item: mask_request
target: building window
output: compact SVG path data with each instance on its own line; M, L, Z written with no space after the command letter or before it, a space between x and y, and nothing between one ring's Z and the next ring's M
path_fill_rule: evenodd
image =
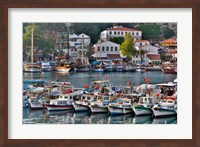
M115 30L114 35L116 35L116 31Z
M113 47L111 47L111 51L113 51Z
M123 35L123 32L121 32L121 35Z
M127 34L127 32L124 33Z
M116 52L118 50L116 46L115 49Z
M132 35L134 35L134 32L132 32Z
M138 31L136 34L137 35L139 35Z
M145 44L148 45L148 43Z
M102 51L105 51L105 47L102 47Z
M110 33L109 31L110 35L112 34L111 30Z
M120 32L118 30L118 35L120 35Z
M97 50L100 51L100 47L99 45Z
M142 46L142 43L139 44Z
M109 51L109 47L107 45L106 50L107 51Z

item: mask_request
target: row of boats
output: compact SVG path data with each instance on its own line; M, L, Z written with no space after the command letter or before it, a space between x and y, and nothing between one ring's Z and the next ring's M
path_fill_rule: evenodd
M42 62L39 64L27 64L29 63L24 64L24 69L23 67L24 72L36 73L39 72L48 72L55 71L65 73L77 71L78 72L86 72L90 71L101 72L105 72L103 71L109 72L114 71L118 72L127 71L139 71L144 72L146 69L147 68L143 65L124 64L110 64L107 62L96 62L96 64L91 64L93 65L87 64L75 65L71 65L63 63L61 63L58 65L52 62ZM162 70L158 67L157 66L157 70Z
M66 82L52 81L50 83L46 83L41 80L24 80L24 86L23 107L29 107L32 109L46 109L49 111L54 111L73 110L76 112L106 113L108 113L112 116L113 115L121 115L133 113L137 116L140 115L152 115L156 117L172 115L177 115L177 81L168 83L158 84L144 84L137 86L133 86L128 81L126 86L114 86L109 80L99 81L91 81L90 85L86 83L83 88L74 88L70 82Z
M145 66L144 64L140 64L134 65L130 63L120 62L116 63L112 63L108 61L96 61L91 64L79 64L75 65L71 64L68 64L64 62L59 62L57 63L53 61L49 62L45 62L32 63L24 63L23 70L25 72L33 73L44 72L50 72L55 71L63 73L74 72L87 72L91 71L98 72L122 72L129 71L133 72L136 71L141 72L145 72L146 70L151 71L162 71L167 74L176 74L177 72L177 66L178 65L167 62L165 63L161 66Z

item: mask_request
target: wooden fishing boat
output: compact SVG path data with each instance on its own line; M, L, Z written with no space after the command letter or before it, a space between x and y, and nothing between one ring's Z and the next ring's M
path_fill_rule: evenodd
M48 111L52 111L65 110L73 109L73 104L72 106L73 98L70 94L60 94L58 98L59 99L52 99L50 100L50 104L46 104L46 106L48 110Z

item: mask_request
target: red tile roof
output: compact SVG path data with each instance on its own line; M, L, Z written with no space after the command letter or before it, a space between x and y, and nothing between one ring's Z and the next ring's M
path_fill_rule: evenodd
M164 40L160 43L167 44L176 44L177 42L177 40L173 38L169 38L169 39Z
M152 60L161 60L160 57L160 55L158 54L147 54L147 56L150 60L154 61Z
M107 54L107 56L109 59L113 59L120 58L122 57L118 54Z
M123 31L139 31L141 30L137 30L130 28L123 27L119 26L120 27L114 27L108 30L110 30Z

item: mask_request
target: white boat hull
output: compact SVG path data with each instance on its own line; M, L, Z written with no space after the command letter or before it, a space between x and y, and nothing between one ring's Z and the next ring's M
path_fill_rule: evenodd
M40 103L30 102L30 105L31 109L42 109L43 108L43 104Z
M41 70L37 68L27 68L29 69L24 69L24 72L32 73L36 73L41 72Z
M136 107L132 107L133 111L134 111L135 115L147 115L152 114L152 110L149 108L142 107L144 108L140 107L134 106Z
M176 110L160 109L158 108L156 109L154 108L153 110L152 108L154 116L156 117L167 116L172 115L176 115L176 113L177 115Z
M133 112L132 108L123 108L113 107L109 106L109 109L110 115L116 115L123 114L132 113Z
M89 107L91 111L91 113L107 113L108 111L108 107L104 106L106 107L93 106L90 105Z
M56 69L57 73L58 72L66 73L69 72L71 68L64 68L62 69Z
M94 69L93 71L98 72L104 72L105 70L106 69L99 68L98 69Z
M90 107L87 106L75 103L71 104L73 105L75 112L88 111L88 108Z
M66 106L59 106L51 105L53 106L50 105L48 106L47 107L48 111L57 111L61 110L59 111L64 110L68 110L73 109L73 106L72 105Z

